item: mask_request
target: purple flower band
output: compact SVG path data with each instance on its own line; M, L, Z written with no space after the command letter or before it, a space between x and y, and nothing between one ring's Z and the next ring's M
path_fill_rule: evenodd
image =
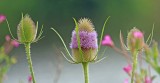
M80 43L81 47L86 49L93 48L98 48L97 39L97 35L96 31L91 32L83 31L79 31L80 41ZM74 30L72 33L71 43L70 44L70 48L78 48L77 37L76 38L76 33Z

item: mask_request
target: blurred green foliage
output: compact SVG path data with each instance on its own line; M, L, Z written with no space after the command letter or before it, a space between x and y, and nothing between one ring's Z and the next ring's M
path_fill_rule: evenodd
M15 36L17 25L19 23L21 16L22 13L26 14L27 13L31 16L34 21L39 21L40 25L44 24L44 31L45 39L48 40L48 39L55 41L56 35L49 29L52 27L56 28L63 35L61 36L65 36L67 35L69 37L65 37L67 42L69 43L72 30L75 26L72 18L73 17L77 19L85 17L90 18L93 22L97 31L100 32L102 27L105 20L108 16L111 16L110 20L108 24L108 27L105 32L106 33L110 34L113 38L115 41L119 36L119 31L121 30L124 35L126 35L128 30L136 26L138 28L143 31L148 36L151 31L153 23L155 23L155 31L154 35L158 35L160 31L160 23L159 17L160 11L158 11L160 6L158 3L160 3L160 1L158 0L0 0L0 13L5 14L11 26L12 30ZM0 38L0 42L2 42L4 38L3 37L7 34L9 34L6 23L4 21L4 23L0 25Z

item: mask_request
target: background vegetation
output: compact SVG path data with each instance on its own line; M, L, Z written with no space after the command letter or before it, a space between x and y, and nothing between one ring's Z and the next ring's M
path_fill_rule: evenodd
M151 31L151 29L154 22L155 24L155 37L157 36L160 31L160 15L159 6L160 1L158 0L0 0L0 13L5 14L11 26L14 33L16 33L16 31L17 25L21 18L22 13L26 14L27 13L31 16L34 21L39 21L40 25L44 25L45 26L44 31L45 38L47 40L49 39L53 41L48 41L47 45L53 42L56 42L55 36L53 33L50 29L50 27L54 27L55 28L63 34L63 36L67 35L69 37L65 37L69 43L70 40L70 33L74 27L74 23L72 17L75 17L77 20L84 17L90 18L93 22L97 31L100 32L102 26L105 19L109 16L111 16L110 20L108 24L108 29L104 32L109 34L115 38L113 39L117 39L120 29L125 34L127 34L127 31L136 26L136 27L142 29L147 36ZM5 39L3 37L7 34L9 34L8 31L6 23L3 23L0 27L0 32L1 30L0 37L1 38L0 42L1 42ZM45 43L45 40L41 41ZM158 40L158 37L155 39Z

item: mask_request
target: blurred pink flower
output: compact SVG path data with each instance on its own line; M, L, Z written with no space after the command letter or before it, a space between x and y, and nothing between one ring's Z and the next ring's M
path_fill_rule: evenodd
M108 46L113 47L114 45L114 44L110 36L111 35L106 35L104 38L104 40L102 40L101 44L105 46Z
M1 14L0 15L0 23L2 23L6 18L7 17Z
M145 83L152 83L152 81L150 77L146 76L145 79Z
M32 76L28 76L28 83L31 83L32 81Z
M11 39L9 35L6 35L5 38L5 39L8 43Z
M124 81L124 83L129 83L129 81L127 77Z
M139 38L139 39L143 38L143 33L139 31L135 31L133 34L133 35L135 38Z
M18 47L19 46L19 42L15 41L17 40L12 40L11 43L14 47Z
M124 71L129 74L132 70L132 66L130 64L126 66L123 68Z

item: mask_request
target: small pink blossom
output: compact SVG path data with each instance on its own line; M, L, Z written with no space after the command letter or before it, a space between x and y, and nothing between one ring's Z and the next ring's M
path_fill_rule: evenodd
M9 35L6 35L5 38L5 39L8 43L11 39Z
M152 83L152 81L150 77L146 76L145 79L145 83Z
M1 14L0 15L0 23L2 23L6 18L7 17Z
M129 79L127 77L124 81L124 83L129 83Z
M28 76L28 83L31 83L32 81L32 76Z
M14 47L18 47L19 46L19 42L15 41L17 40L12 40L11 43Z
M114 44L110 36L111 35L106 35L104 38L104 40L102 40L101 44L105 46L108 46L113 47L114 45Z
M130 64L126 66L123 68L124 71L129 74L132 70L132 66Z
M133 31L133 36L136 38L140 39L143 38L143 33L139 31L135 31L134 33Z

